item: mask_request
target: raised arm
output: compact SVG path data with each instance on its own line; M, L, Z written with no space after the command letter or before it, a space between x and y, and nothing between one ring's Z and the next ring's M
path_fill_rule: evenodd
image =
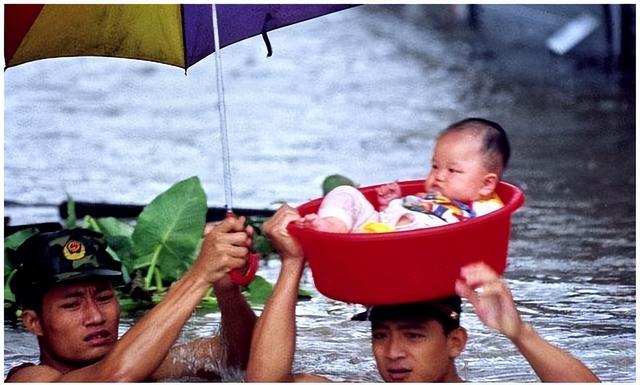
M203 296L211 285L225 276L228 271L244 265L247 253L247 235L242 229L242 223L235 219L229 219L223 225L224 236L216 237L207 235L204 240L202 250L193 267L178 281L169 290L162 301L151 310L124 335L104 358L89 366L63 373L45 365L31 367L20 370L10 379L14 381L45 382L63 381L68 382L136 382L148 380L152 374L161 366L184 325Z
M295 311L299 284L304 268L304 262L302 250L295 240L291 238L286 229L287 224L293 220L300 218L296 210L286 205L278 210L270 220L263 225L263 232L271 241L273 245L280 255L282 263L280 273L272 294L267 302L261 315L257 322L253 337L250 356L246 374L246 382L288 382L309 379L309 376L294 376L291 371L295 352L296 335ZM313 377L316 381L322 379Z
M540 336L531 325L522 321L514 303L513 298L506 282L495 273L490 267L483 263L475 263L462 268L461 277L456 283L456 291L462 298L467 298L474 308L479 318L485 325L498 331L510 339L529 363L542 382L599 382L599 378L585 366L582 362L563 350L551 344Z
M204 238L200 254L191 269L178 281L169 290L162 301L157 305L129 330L117 344L113 351L104 359L107 367L112 359L118 362L117 368L122 372L118 377L130 382L145 380L153 373L153 378L167 370L166 359L169 350L176 340L182 328L193 312L200 301L212 284L225 277L227 272L244 265L248 251L246 234L243 230L243 222L230 217L222 223L218 232L209 232Z
M227 273L231 269L225 269L213 285L214 290L221 313L221 324L220 335L202 338L183 344L174 346L162 364L153 375L153 379L178 378L188 376L214 379L220 376L220 369L232 375L239 369L244 369L247 363L253 329L256 317L240 291L240 287L233 283ZM202 253L206 253L220 263L221 259L237 247L250 247L250 242L252 231L250 227L244 230L247 237L236 235L228 232L241 232L245 221L244 216L237 219L228 219L216 226L208 224L206 231L206 243L203 243ZM229 227L230 222L234 227Z
M221 341L224 347L224 363L226 367L231 368L246 369L249 357L252 336L256 321L256 315L250 307L245 298L240 291L239 287L231 281L230 277L226 276L225 278L214 285L214 291L218 301L222 316L221 325Z

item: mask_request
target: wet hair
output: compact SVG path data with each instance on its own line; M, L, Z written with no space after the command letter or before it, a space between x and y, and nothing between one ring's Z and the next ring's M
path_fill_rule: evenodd
M460 327L461 304L461 300L459 296L452 296L435 300L391 305L380 305L371 307L365 312L355 315L352 320L370 320L373 329L377 322L386 321L398 321L423 322L432 320L438 322L442 327L446 337L450 332Z
M482 135L482 150L487 156L488 161L487 168L492 171L497 173L500 178L503 172L506 168L510 157L510 145L505 130L497 123L487 119L472 117L453 123L440 133L438 139L451 132L460 132L466 130L471 130L477 134Z
M40 285L36 285L28 292L24 296L18 300L18 306L23 310L34 310L38 315L42 315L42 310L43 300L49 288L50 287L44 287Z

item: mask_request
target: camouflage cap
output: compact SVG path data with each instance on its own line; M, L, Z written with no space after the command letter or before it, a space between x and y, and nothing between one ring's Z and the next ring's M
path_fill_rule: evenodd
M116 286L123 283L121 263L112 257L106 250L106 243L102 234L87 229L75 228L35 235L25 241L16 251L12 257L16 272L10 283L11 288L19 303L30 292L38 289L45 290L52 285L92 277L105 277L111 279Z

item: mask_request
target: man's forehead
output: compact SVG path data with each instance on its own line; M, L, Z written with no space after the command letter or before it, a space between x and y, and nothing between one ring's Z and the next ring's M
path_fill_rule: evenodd
M98 292L107 290L111 290L113 287L112 283L109 279L99 278L100 279L85 280L78 282L68 282L54 285L50 291L54 291L63 295L67 295L71 293L81 293L87 291L94 292Z
M372 329L424 329L428 328L430 322L436 322L433 320L372 320L371 325Z

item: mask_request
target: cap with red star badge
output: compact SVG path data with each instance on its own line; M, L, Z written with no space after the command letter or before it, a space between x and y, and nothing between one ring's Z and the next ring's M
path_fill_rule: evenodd
M45 290L52 285L94 277L104 277L112 280L116 286L123 283L123 279L121 263L106 251L106 243L102 234L86 229L76 228L34 235L25 241L12 256L13 263L17 271L9 284L19 303L30 292L37 290Z

